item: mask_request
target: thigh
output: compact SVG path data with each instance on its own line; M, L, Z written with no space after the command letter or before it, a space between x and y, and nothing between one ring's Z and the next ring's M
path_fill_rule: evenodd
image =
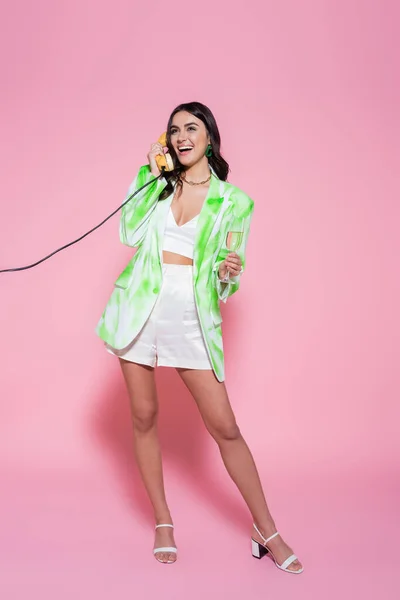
M215 437L217 436L227 438L237 437L239 431L224 382L219 382L216 378L212 370L177 369L180 376L194 398L198 407L203 420L209 432Z
M146 416L156 412L158 404L154 372L154 368L119 358L121 368L127 388L129 394L132 411L134 416Z

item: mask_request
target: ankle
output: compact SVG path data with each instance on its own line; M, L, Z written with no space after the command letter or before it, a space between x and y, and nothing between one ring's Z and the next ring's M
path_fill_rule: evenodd
M156 525L163 524L169 524L173 525L173 523L171 515L169 512L160 512L155 515L155 521Z
M277 530L277 528L273 520L267 521L263 521L259 522L254 520L254 523L262 535L263 537L268 538L270 535L274 534ZM255 528L253 526L253 530L256 532Z

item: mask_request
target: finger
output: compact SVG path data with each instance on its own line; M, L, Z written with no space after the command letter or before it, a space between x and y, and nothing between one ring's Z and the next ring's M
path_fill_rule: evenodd
M232 270L236 271L240 271L241 270L241 266L239 263L239 265L235 263L233 263L229 265L229 268Z
M227 266L232 267L230 268L239 269L239 271L241 267L241 263L236 261L229 261L228 263L227 261Z
M163 148L160 143L155 143L151 145L151 152L154 153L163 153Z
M229 264L237 265L241 265L241 261L239 257L239 259L233 258L231 259L229 259Z

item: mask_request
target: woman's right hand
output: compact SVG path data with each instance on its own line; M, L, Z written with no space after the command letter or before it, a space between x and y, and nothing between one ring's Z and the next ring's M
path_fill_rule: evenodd
M165 148L158 142L152 144L149 152L147 156L152 174L157 178L161 173L157 165L156 160L156 156L164 154L168 149L166 146Z

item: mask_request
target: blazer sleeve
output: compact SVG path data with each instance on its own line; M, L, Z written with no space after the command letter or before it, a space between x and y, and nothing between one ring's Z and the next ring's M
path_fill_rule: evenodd
M140 169L129 187L126 199L142 186L154 179L154 183L150 184L122 207L119 229L119 234L121 243L133 247L139 246L143 239L146 233L151 215L156 206L160 194L167 184L167 180L163 177L157 180L152 174L149 165L144 165Z
M219 300L226 303L227 299L239 289L241 274L245 271L246 259L245 253L250 229L250 225L254 210L254 201L243 193L239 191L239 196L235 202L234 211L234 217L228 231L242 231L243 233L240 246L235 251L240 257L242 264L242 268L240 274L236 276L231 276L225 281L220 279L218 273L220 265L230 252L226 245L226 237L218 253L217 259L213 269L213 279L218 295Z

